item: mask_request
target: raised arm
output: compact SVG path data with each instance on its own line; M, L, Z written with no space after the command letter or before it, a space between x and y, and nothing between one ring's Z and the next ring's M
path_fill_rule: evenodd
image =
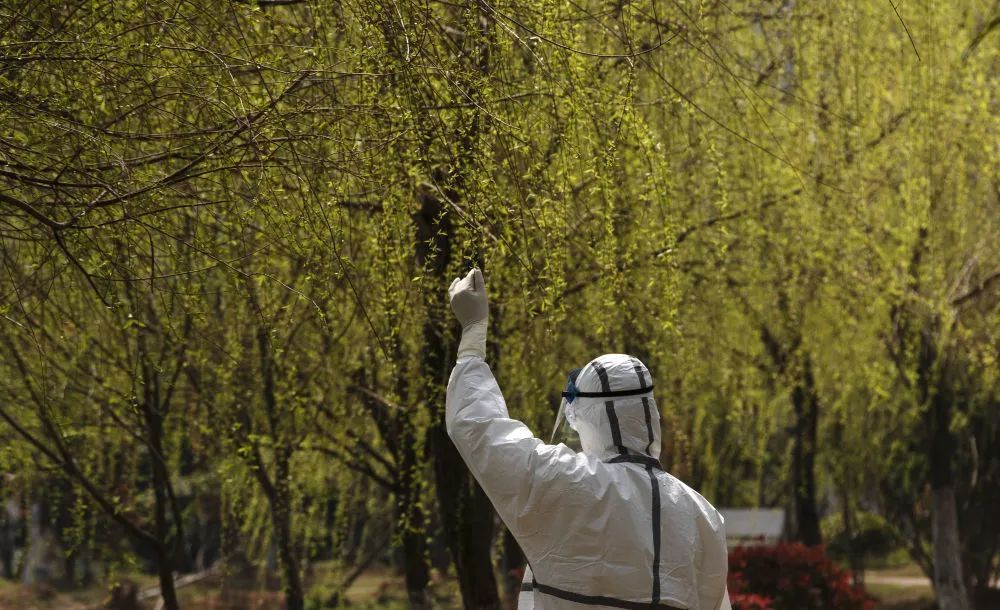
M452 307L463 328L458 359L449 380L446 405L446 424L448 433L468 467L489 497L503 520L524 547L544 543L539 532L548 515L554 511L559 499L552 486L543 483L571 473L583 465L574 452L563 445L546 445L521 422L510 418L503 396L489 367L484 360L488 307L482 273L477 269L452 283L450 290Z
M521 545L530 560L540 556L559 534L559 524L555 519L565 485L551 484L557 480L588 479L586 461L564 445L548 445L534 435L525 424L509 417L504 399L488 365L479 356L461 357L452 372L447 392L446 421L448 433L467 465L490 499L501 518Z

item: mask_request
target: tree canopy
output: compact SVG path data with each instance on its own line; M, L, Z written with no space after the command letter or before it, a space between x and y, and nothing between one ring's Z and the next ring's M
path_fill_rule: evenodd
M513 414L547 438L566 372L605 352L628 352L652 369L664 430L664 466L719 506L788 507L796 538L819 544L823 515L880 514L936 583L939 599L960 599L989 584L1000 544L1000 398L998 355L1000 320L1000 98L996 3L651 1L320 2L289 0L92 3L15 0L0 7L0 428L2 468L16 476L6 489L27 498L58 481L67 533L112 560L138 553L152 558L169 608L176 608L171 573L192 569L201 513L218 514L226 534L220 546L255 559L276 551L290 610L303 607L302 571L317 558L337 558L346 578L372 554L399 547L413 605L425 604L431 542L439 536L450 550L466 607L495 606L493 513L443 432L444 391L458 336L444 295L451 279L476 264L486 271L492 305L490 359ZM123 532L133 545L108 544L109 531Z

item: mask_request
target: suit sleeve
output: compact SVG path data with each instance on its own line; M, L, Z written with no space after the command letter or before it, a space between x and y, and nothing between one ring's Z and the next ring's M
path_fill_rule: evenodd
M700 535L703 544L699 572L699 593L703 602L703 607L727 610L731 608L727 587L728 567L728 553L724 521L721 515L712 506L705 506L705 513L700 520L699 525L701 530Z
M731 602L728 593L728 589L724 594L722 601L720 603L719 610L732 610Z
M577 467L576 453L564 445L546 445L523 423L510 417L502 394L488 365L480 358L473 356L459 360L452 372L448 387L445 418L448 433L465 462L494 505L501 518L523 546L536 547L546 535L546 524L550 525L559 497L558 485L551 484Z

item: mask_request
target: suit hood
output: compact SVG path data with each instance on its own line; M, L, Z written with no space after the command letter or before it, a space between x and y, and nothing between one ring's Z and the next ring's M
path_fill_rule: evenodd
M579 434L583 452L601 459L611 459L621 456L635 456L658 459L660 454L660 417L652 392L653 384L650 372L638 358L623 354L605 354L589 362L579 373L575 382L576 390L582 394L598 393L613 395L596 397L579 396L573 401L570 422ZM613 394L627 394L618 397Z

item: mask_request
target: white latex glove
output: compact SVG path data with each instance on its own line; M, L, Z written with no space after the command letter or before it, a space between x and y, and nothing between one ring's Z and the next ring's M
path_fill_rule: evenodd
M485 284L482 273L479 269L473 269L463 278L456 278L452 283L449 289L451 307L462 327L462 335L458 350L458 357L469 356L477 356L485 359L489 309Z

